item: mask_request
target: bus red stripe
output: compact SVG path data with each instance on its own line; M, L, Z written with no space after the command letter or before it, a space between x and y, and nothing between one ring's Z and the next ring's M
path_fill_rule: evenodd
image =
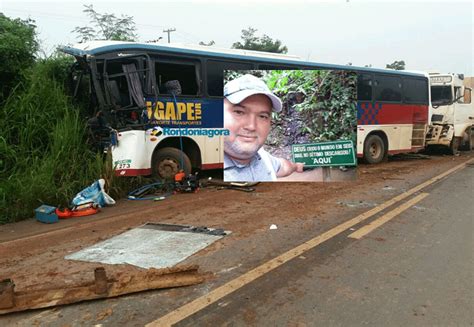
M151 168L147 168L149 169L127 169L115 170L115 175L118 176L142 176L151 175L152 171Z
M212 164L202 164L201 169L205 170L214 169L223 169L223 163L214 163Z

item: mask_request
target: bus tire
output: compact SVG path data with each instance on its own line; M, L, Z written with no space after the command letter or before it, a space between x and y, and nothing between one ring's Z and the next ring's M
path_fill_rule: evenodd
M191 174L192 169L191 162L189 158L185 153L178 149L170 147L167 147L156 150L153 156L152 163L152 172L153 176L160 179L173 180L175 175L182 169L186 174L186 175Z
M386 156L386 152L385 145L381 137L377 135L369 135L365 141L364 146L364 150L363 157L365 162L369 164L376 164L382 162Z

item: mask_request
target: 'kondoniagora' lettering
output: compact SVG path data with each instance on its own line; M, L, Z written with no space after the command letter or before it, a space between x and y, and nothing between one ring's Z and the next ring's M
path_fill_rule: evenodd
M230 135L230 131L227 129L211 129L189 128L168 128L164 127L163 130L163 135L166 136L206 136L211 138L215 136L226 136Z

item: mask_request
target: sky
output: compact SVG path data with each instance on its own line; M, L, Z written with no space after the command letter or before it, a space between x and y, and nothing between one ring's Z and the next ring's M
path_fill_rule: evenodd
M416 70L461 73L472 77L474 73L473 60L473 20L474 10L473 1L377 1L355 0L311 1L295 0L291 1L271 0L250 2L246 0L234 1L189 0L161 1L134 1L124 2L107 0L95 1L42 1L0 0L0 12L11 18L35 19L43 51L47 55L59 45L75 44L78 36L71 31L76 27L89 25L89 19L82 11L85 4L93 4L95 10L101 13L112 13L118 16L125 14L133 17L137 27L137 32L140 41L154 40L163 37L160 42L167 43L167 34L162 31L171 27L177 30L171 33L171 43L196 44L213 40L216 47L229 48L235 42L240 41L241 31L249 27L256 28L259 36L266 34L275 39L281 40L288 48L288 54L296 55L306 60L323 63L344 64L351 63L356 66L372 65L372 67L382 68L396 60L405 60L407 70Z

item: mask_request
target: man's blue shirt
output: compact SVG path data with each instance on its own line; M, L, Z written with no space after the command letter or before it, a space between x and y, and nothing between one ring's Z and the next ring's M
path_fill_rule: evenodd
M224 181L229 182L249 182L272 181L276 181L276 174L281 167L281 163L279 159L273 156L261 148L248 164L241 164L229 157L224 152Z

